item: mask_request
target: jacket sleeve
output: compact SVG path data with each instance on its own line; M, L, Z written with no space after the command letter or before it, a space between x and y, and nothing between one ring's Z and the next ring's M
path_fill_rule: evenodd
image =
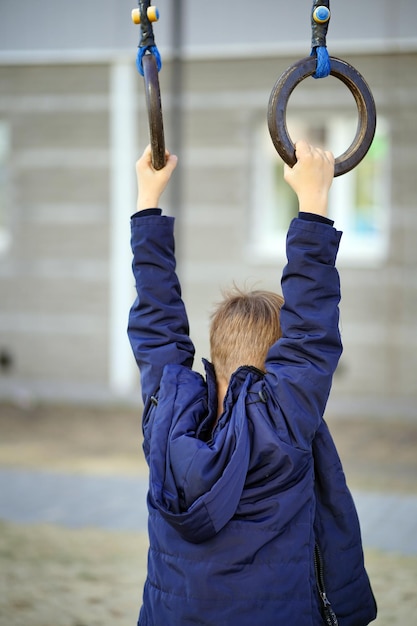
M291 443L303 449L308 448L321 422L331 388L332 378L342 352L339 323L340 280L335 265L341 234L328 224L296 218L291 223L287 237L287 263L282 275L282 290L285 303L281 311L282 338L271 348L267 356L265 382L286 424L286 430Z
M189 324L181 294L181 290L176 271L174 236L174 219L169 216L149 216L133 216L131 222L131 244L133 255L133 268L137 297L129 313L128 334L131 345L141 376L142 395L145 404L149 397L157 391L165 364L177 364L192 367L194 356L194 347L189 336Z

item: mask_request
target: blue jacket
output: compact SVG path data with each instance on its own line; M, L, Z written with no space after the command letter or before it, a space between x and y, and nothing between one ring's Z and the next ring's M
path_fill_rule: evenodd
M288 262L281 277L285 304L281 313L282 338L269 350L265 374L252 367L242 367L232 376L224 403L224 411L213 431L217 410L216 382L212 365L205 361L206 377L192 370L194 347L189 336L188 322L175 269L173 219L165 216L145 215L132 217L133 268L138 296L131 310L128 335L140 370L144 407L143 420L144 450L150 471L148 501L150 542L147 577L138 625L143 626L314 626L323 625L322 604L316 581L321 580L340 626L365 626L376 617L376 606L364 566L359 524L354 503L346 484L341 463L323 416L332 380L342 349L339 332L340 285L335 261L341 234L327 224L296 219L291 223L287 240Z

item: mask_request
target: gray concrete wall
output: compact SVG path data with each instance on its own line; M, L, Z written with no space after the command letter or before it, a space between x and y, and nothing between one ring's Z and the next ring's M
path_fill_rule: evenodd
M108 67L98 66L0 67L1 119L6 120L10 128L11 148L7 174L7 184L10 193L6 210L12 242L9 251L0 258L0 347L14 360L4 383L18 381L18 387L25 388L25 380L52 387L57 384L88 380L92 385L105 382L107 375L107 356L109 228L108 224L109 178Z
M138 3L127 0L74 0L70 3L60 0L37 0L27 7L14 0L2 0L0 7L0 51L18 54L28 53L34 56L45 51L60 56L66 53L95 53L103 55L132 49L138 42L138 29L131 23L130 12ZM288 2L273 0L265 0L257 6L250 0L182 0L184 47L187 54L224 57L250 49L255 56L272 47L283 51L308 50L311 36L310 21L311 2ZM342 46L366 48L390 48L394 41L404 46L415 40L415 25L417 17L417 6L414 0L366 0L350 0L345 2L331 3L332 16L328 39L329 48L337 50ZM172 40L171 28L177 4L174 0L161 0L155 3L160 10L161 18L156 28L158 45L165 54L170 51Z
M11 150L7 168L9 194L4 221L13 238L11 248L0 257L0 351L13 357L11 367L4 366L0 375L0 396L114 399L110 381L112 354L110 345L111 303L114 298L110 272L113 257L111 204L112 198L111 76L113 60L128 58L124 27L118 27L119 16L113 21L114 33L92 41L107 54L100 59L87 51L86 21L80 31L76 49L85 49L79 60L58 57L64 52L71 53L71 35L64 28L62 49L46 30L37 50L46 54L43 62L27 53L28 24L17 22L13 3L6 1L0 11L22 29L17 38L1 38L0 63L0 119L11 128ZM253 261L249 244L252 138L253 123L265 117L270 90L278 76L299 55L255 51L243 57L238 44L246 41L242 10L235 21L240 27L223 45L236 45L227 58L216 58L215 50L207 51L204 28L197 40L193 24L209 21L206 4L188 6L183 101L183 149L180 155L183 201L177 224L181 275L190 317L192 334L198 347L197 359L207 355L207 317L222 288L234 280L276 289L281 266ZM389 255L381 267L341 266L343 290L342 323L345 352L336 377L333 395L337 411L356 404L359 410L374 412L380 409L417 416L417 357L416 306L417 302L415 181L417 125L416 47L411 44L410 24L417 6L405 2L393 21L389 2L367 15L372 41L379 41L379 50L353 50L352 28L346 28L345 44L339 38L336 52L358 68L373 89L379 114L388 120L391 131L391 179ZM171 67L168 53L160 76L168 146L174 133L170 123ZM148 141L142 80L135 75L138 151ZM347 25L352 18L344 2L332 19L332 30L341 36L340 11ZM125 399L137 400L138 378L135 374L125 388ZM330 86L326 86L329 115L340 102ZM169 49L169 31L160 22L162 45ZM271 27L266 19L264 44L273 43ZM297 104L299 114L312 114L309 102ZM383 53L380 42L391 40L391 49ZM127 222L133 207L122 207ZM92 3L83 17L92 21ZM108 18L114 8L110 2L105 13ZM165 200L168 212L172 210L168 194ZM399 35L396 44L389 34ZM137 41L137 31L128 36Z
M417 335L415 306L417 294L416 257L417 226L414 185L417 93L416 54L394 56L360 55L346 58L367 78L376 99L379 115L387 120L391 128L392 168L391 172L392 190L390 215L391 227L388 258L376 267L342 265L342 328L345 350L335 382L334 393L341 403L361 400L367 407L370 398L384 400L386 408L416 414ZM263 114L270 88L277 76L293 61L289 58L249 62L194 63L189 66L188 78L197 106L187 108L185 117L187 144L187 167L185 244L187 257L195 261L184 269L187 277L186 294L191 304L191 318L195 319L197 335L204 330L204 323L199 313L200 308L209 311L212 302L218 298L218 288L235 280L242 282L247 276L268 288L276 289L279 268L252 262L248 254L249 184L248 169L251 148L250 121ZM230 101L230 93L235 98L236 108L225 106L225 100ZM329 88L329 116L332 109L331 92Z

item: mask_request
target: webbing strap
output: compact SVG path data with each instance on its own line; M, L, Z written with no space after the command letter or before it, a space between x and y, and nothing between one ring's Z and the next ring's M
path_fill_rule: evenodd
M330 0L314 0L311 15L312 38L311 39L311 56L316 56L317 60L316 72L313 75L314 78L323 78L329 76L331 68L329 56L326 43L326 38L330 17Z
M142 59L145 54L153 54L156 60L158 72L159 72L162 66L162 60L158 49L155 43L152 22L148 19L147 11L150 5L150 0L138 0L138 3L140 15L141 37L138 48L136 63L137 68L139 73L143 76L144 74Z

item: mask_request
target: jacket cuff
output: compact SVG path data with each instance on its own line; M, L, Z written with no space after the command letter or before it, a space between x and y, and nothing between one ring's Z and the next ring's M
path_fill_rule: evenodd
M139 211L132 215L131 219L144 216L150 216L154 215L158 216L162 214L162 210L158 208L147 208L149 209L144 209L140 211Z
M304 212L298 212L298 217L306 221L311 221L323 223L332 226L334 225L334 221L324 216L322 216L317 214Z

